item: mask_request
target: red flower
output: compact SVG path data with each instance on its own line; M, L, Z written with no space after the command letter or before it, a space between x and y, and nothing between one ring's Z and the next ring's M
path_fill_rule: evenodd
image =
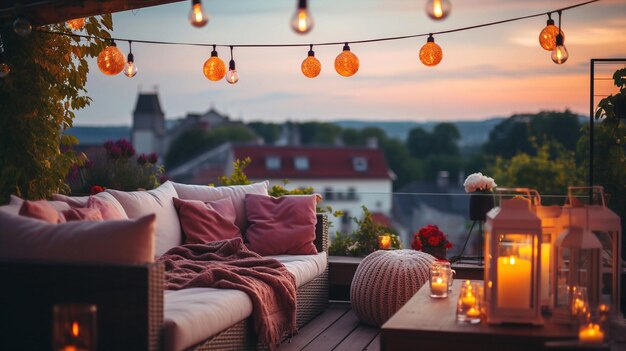
M90 189L90 194L93 195L94 195L101 192L105 191L105 188L102 187L98 185L92 185Z
M413 233L413 240L410 247L416 250L421 250L425 247L440 247L448 249L452 247L452 243L448 241L444 233L435 225L430 225L430 224L423 227L417 232Z
M441 240L438 236L432 236L428 238L428 242L431 246L435 247L438 246Z

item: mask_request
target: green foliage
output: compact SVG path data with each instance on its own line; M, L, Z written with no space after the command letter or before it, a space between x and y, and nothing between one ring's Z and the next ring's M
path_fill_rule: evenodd
M574 153L554 142L544 144L536 148L534 156L524 153L520 153L510 159L497 157L493 166L488 171L500 187L524 187L537 189L541 195L561 195L566 194L568 185L584 185L584 180L575 163ZM544 203L563 204L563 198L546 198L542 199ZM557 157L551 157L551 149L558 149Z
M112 141L105 143L106 152L98 153L88 160L83 156L74 166L68 175L67 180L73 194L80 195L92 193L92 187L94 186L125 191L148 190L158 187L164 179L164 166L156 164L158 160L156 154L135 156L135 151L127 140L122 139L117 142L122 143L126 149L114 154L107 148L107 144L114 145Z
M357 224L358 228L350 234L345 234L338 232L330 245L329 250L329 255L350 256L365 256L377 250L378 248L378 236L385 233L391 233L391 247L394 249L402 249L402 244L397 235L392 229L385 226L372 220L372 216L367 207L362 206L363 212L363 216L360 220L354 217L350 218Z
M64 135L63 131L72 126L76 111L88 105L91 100L86 94L85 86L89 69L87 58L96 56L106 44L102 39L86 39L42 33L35 30L26 37L18 37L9 25L2 25L0 29L0 34L4 42L6 60L11 69L10 74L0 81L0 172L0 203L7 202L9 194L17 194L25 198L34 199L45 198L56 192L67 190L65 179L69 170L78 159L76 153L69 148L79 142L73 137ZM111 15L90 18L86 21L85 34L110 38L108 31L112 29ZM68 32L62 23L43 27L44 30Z
M302 145L330 145L334 144L336 137L340 134L341 128L331 123L309 122L298 124Z
M515 115L497 125L490 133L489 139L484 148L485 153L506 158L510 158L519 153L534 155L537 150L535 144L541 145L555 141L566 149L571 151L575 150L577 141L581 135L578 117L567 109L565 112L541 112L537 114L529 115Z
M282 130L282 126L278 124L272 123L252 122L247 124L255 133L263 138L266 143L274 143L280 136Z
M254 132L242 125L227 125L212 129L189 129L183 132L176 138L172 142L165 158L165 165L169 168L173 168L181 164L206 151L216 147L226 142L245 142L254 140L257 136Z
M460 133L455 125L451 123L440 123L434 127L432 134L421 128L415 128L410 131L406 143L407 148L412 156L419 159L434 155L442 155L451 156L459 154L458 142L460 138Z
M246 185L251 184L247 176L244 171L244 170L252 161L250 157L246 157L243 161L238 159L233 162L233 172L229 177L223 176L218 179L220 183L225 186L238 185Z

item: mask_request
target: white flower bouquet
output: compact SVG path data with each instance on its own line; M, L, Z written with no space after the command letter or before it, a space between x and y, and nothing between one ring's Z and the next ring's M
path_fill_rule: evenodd
M470 193L478 191L490 191L497 186L493 178L485 176L480 172L474 173L468 176L463 184L466 192Z

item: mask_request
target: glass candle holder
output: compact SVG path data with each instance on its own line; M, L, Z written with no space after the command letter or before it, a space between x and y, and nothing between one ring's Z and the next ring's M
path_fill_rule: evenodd
M449 272L448 285L448 292L449 294L452 290L453 280L456 273L451 267L451 263L449 261L445 260L439 260L439 259L433 262L433 266L437 266L448 271Z
M383 234L378 236L378 245L379 249L383 250L387 250L391 249L391 235L389 234Z
M576 286L572 289L570 303L570 307L571 313L574 317L583 315L588 312L589 306L587 296L587 292L585 287Z
M90 304L58 304L53 306L53 336L52 345L54 351L92 351L96 350L97 343L96 339L97 323L97 309L96 305Z
M450 276L450 269L440 265L433 264L430 269L430 277L429 282L431 291L430 296L434 298L447 298L448 294L448 284Z
M465 323L476 324L481 322L482 296L482 292L480 284L476 283L472 283L468 280L462 285L457 304L456 316L459 323Z

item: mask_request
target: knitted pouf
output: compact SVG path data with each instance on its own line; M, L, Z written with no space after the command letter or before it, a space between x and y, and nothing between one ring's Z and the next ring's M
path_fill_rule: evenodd
M388 251L378 250L364 258L357 268L351 286L350 297L353 311L362 322L375 326L380 326L385 322L417 292L421 286L427 283L429 278L429 270L435 258L429 254L413 250L392 250Z

